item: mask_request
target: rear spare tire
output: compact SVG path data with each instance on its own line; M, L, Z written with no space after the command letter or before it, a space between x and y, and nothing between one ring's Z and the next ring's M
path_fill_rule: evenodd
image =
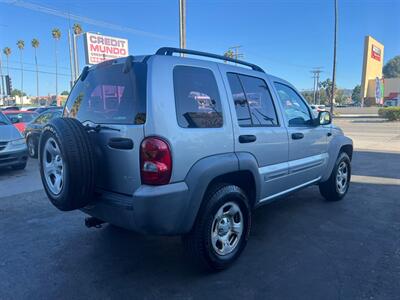
M87 205L92 198L94 187L94 167L95 169L93 147L88 133L81 123L77 120L72 118L56 118L49 122L43 129L39 143L39 161L41 178L46 193L53 205L63 211L68 211L81 208Z

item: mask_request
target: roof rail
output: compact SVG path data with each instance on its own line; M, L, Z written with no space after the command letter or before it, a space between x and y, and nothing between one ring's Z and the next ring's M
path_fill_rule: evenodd
M254 70L259 71L265 73L265 71L260 67L254 64L249 63L241 60L239 60L221 55L214 54L200 51L185 49L169 47L163 47L159 49L158 49L155 54L158 55L165 55L172 56L173 53L181 53L199 56L208 57L221 60L228 61L247 66L253 69Z

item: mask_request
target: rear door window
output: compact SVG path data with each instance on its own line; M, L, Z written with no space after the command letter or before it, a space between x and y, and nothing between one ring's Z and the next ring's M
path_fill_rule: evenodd
M239 126L244 127L258 127L279 126L276 111L271 94L266 83L263 79L249 76L232 73L228 73L227 75L232 94Z
M76 118L82 122L89 121L96 123L123 124L142 124L145 122L146 100L146 76L147 78L146 64L139 62L134 63L130 71L123 73L123 64L111 64L108 62L98 66L94 69L90 70L84 81L78 80L68 99L64 112L64 116Z
M176 108L177 118L179 126L185 128L215 128L222 127L223 123L223 119L220 96L216 80L212 71L206 68L183 66L175 66L173 73L174 87Z

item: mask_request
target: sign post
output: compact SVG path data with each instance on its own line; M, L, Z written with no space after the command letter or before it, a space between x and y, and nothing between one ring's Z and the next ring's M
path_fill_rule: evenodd
M128 44L128 40L116 37L107 36L91 33L85 33L84 44L85 52L86 64L91 65L97 64L108 60L123 57L129 56Z

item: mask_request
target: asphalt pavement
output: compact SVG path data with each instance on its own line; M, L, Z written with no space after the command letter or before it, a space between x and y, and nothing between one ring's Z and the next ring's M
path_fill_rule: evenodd
M260 208L254 212L253 225L248 245L239 260L228 270L212 274L201 271L194 267L182 248L179 237L162 237L144 236L108 225L98 229L87 229L84 225L84 214L78 211L64 213L59 211L50 204L41 187L36 160L30 162L26 172L0 171L0 299L244 299L400 299L400 152L371 150L367 151L358 149L354 154L352 183L345 199L339 202L327 202L320 195L317 187L313 186ZM3 192L13 189L8 195Z

